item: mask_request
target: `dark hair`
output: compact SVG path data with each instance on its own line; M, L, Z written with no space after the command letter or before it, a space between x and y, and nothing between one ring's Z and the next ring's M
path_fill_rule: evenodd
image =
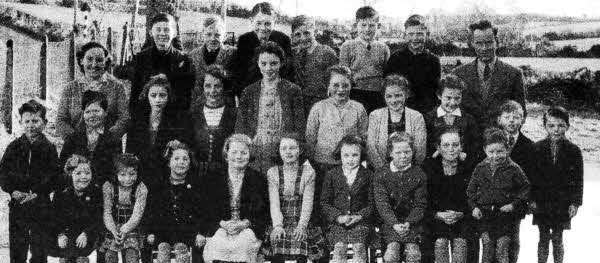
M387 141L387 152L388 160L391 159L390 154L393 148L393 143L407 142L413 152L413 161L414 159L414 151L415 153L414 141L413 137L409 134L405 132L393 132L389 137Z
M76 54L77 65L78 65L81 72L85 74L85 69L84 69L82 61L88 51L95 48L99 48L103 50L105 58L105 71L111 64L111 59L110 59L108 50L101 44L97 42L88 42L82 46Z
M522 106L517 102L513 100L508 100L505 102L499 107L497 112L499 117L502 113L510 113L519 112L522 116L524 113L524 111Z
M391 74L386 77L384 83L384 88L382 93L384 97L388 87L397 86L401 88L406 94L408 97L409 90L409 86L410 84L407 78L401 75L397 74Z
M416 14L409 16L409 18L405 21L404 26L406 28L413 26L421 26L426 27L425 19L423 16Z
M355 17L356 20L367 19L375 18L378 22L379 18L379 15L377 11L372 7L368 6L362 6L364 7L360 7L356 12Z
M24 113L28 112L31 113L35 114L39 113L41 118L45 122L47 121L46 116L47 109L39 102L35 100L32 99L25 103L21 105L21 106L18 111L20 116L22 117Z
M160 12L152 17L149 27L152 28L156 23L163 22L174 23L176 26L177 28L177 22L175 18L171 15L165 12Z
M123 153L125 154L120 154L115 157L114 161L115 175L115 180L120 169L125 168L131 167L135 168L138 173L138 179L139 177L140 165L140 161L138 157L131 153Z
M223 89L224 91L228 91L232 89L232 85L230 77L226 69L221 65L216 64L212 64L207 67L205 72L205 76L210 75L220 80L223 84ZM200 83L204 84L204 80Z
M277 145L275 152L272 156L274 162L278 165L283 165L283 161L279 150L279 146L280 146L283 139L292 139L296 141L299 147L300 152L299 155L298 161L301 166L306 160L307 159L306 154L306 146L302 137L300 133L294 132L284 132L281 136L276 145Z
M327 84L328 86L332 78L333 74L338 74L347 77L351 82L352 84L353 80L353 75L351 69L348 67L340 65L333 65L327 69Z
M505 132L498 128L489 128L485 130L484 135L484 147L488 146L489 145L498 143L503 144L508 150L509 146L508 143L508 139Z
M68 178L72 176L72 172L81 164L86 163L90 165L90 169L92 169L91 164L91 163L86 157L76 154L72 154L66 161L63 170ZM92 177L93 175L93 170L92 172Z
M223 20L218 16L210 16L203 20L203 26L204 28L215 25L215 24L217 25L224 26Z
M437 95L440 96L442 95L445 89L452 89L461 91L461 94L466 88L466 86L464 82L457 76L453 74L445 74L439 81L439 85L437 91Z
M189 159L190 159L190 166L188 170L188 175L190 175L192 170L193 172L198 166L197 160L193 151L187 144L180 142L174 142L166 146L165 150L165 154L164 156L167 161L167 165L169 163L171 158L172 158L173 154L176 150L182 150L187 151Z
M101 92L89 90L88 90L83 93L82 97L81 108L83 112L89 105L90 105L94 103L98 103L103 110L107 112L108 106L108 102L106 96Z
M498 28L493 26L491 22L487 20L481 20L481 21L469 25L469 30L471 33L471 41L472 39L473 34L476 30L480 30L483 31L488 29L492 29L496 43L498 43Z
M438 146L441 144L441 139L443 135L448 134L457 134L459 138L461 146L463 143L463 138L460 129L459 129L456 127L449 127L444 129L443 129L435 134L435 140L436 138L435 145Z
M258 59L260 55L264 53L273 54L279 58L281 66L280 71L282 70L286 62L286 55L284 51L277 43L270 41L269 41L257 48L256 53L255 61L258 63Z
M164 87L167 91L168 95L168 100L169 102L173 100L173 94L170 82L165 74L157 74L159 75L152 76L144 86L143 89L138 98L139 101L143 103L148 103L148 94L152 86L160 86Z
M367 156L366 147L366 143L362 136L357 134L348 134L343 137L339 142L336 147L333 153L333 156L334 160L341 160L341 150L344 145L358 145L360 149L360 155L361 153L360 161L362 162L366 160Z
M315 20L305 15L300 15L293 18L291 24L291 28L292 32L293 32L300 27L304 26L305 25L312 27L316 26L315 25Z
M567 126L570 126L569 115L568 111L564 108L560 106L552 106L545 111L543 117L543 124L546 125L548 117L548 116L560 119L566 122Z
M270 16L273 15L274 15L274 10L272 5L268 2L263 2L255 4L251 11L251 17L253 17L257 15L258 13L262 13Z

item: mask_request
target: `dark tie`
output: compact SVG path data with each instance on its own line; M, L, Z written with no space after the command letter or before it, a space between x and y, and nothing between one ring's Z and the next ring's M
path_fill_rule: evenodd
M367 46L367 51L370 51L371 49L371 45L369 42Z
M515 137L513 136L509 136L509 140L508 143L509 141L509 145L512 149L514 147L515 143Z
M486 63L485 66L483 75L483 79L484 81L488 81L491 74L491 72L489 71L491 71L490 67L488 63Z

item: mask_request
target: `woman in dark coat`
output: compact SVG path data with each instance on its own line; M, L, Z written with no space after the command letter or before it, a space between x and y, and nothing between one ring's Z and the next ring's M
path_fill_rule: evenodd
M105 181L112 177L114 173L113 156L121 152L121 141L109 136L108 128L105 124L106 109L108 104L106 98L102 93L93 91L85 91L82 97L82 105L81 105L85 127L67 136L60 155L60 163L63 167L70 156L76 154L80 155L89 159L94 173L93 184L99 187L103 185ZM65 187L71 183L69 178L68 180L59 183L58 191L62 191Z
M207 242L204 251L204 258L207 263L215 260L239 262L256 262L257 254L266 233L266 228L270 223L268 189L267 181L264 175L258 173L248 168L252 143L248 136L241 134L234 134L225 141L223 149L224 157L227 161L227 167L210 174L203 178L203 184L206 189L206 197L207 211L211 211L207 223L207 235L212 237Z
M68 187L63 190L56 192L52 203L53 215L50 227L51 238L49 247L51 256L61 257L61 262L69 263L82 262L89 259L87 258L96 247L96 241L102 228L102 211L103 198L100 188L92 184L92 174L91 163L85 157L77 155L72 155L65 164L65 171L69 176L70 181Z
M225 95L224 91L229 89L230 82L223 67L219 65L211 65L206 70L203 85L203 90L204 96L199 97L192 107L191 118L192 118L194 134L192 145L199 165L199 170L201 174L224 167L224 161L222 151L225 140L234 132L236 117L236 107L225 103Z

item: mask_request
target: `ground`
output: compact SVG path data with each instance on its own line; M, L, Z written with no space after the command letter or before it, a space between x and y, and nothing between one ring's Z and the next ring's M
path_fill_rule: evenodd
M566 252L564 262L593 263L598 262L593 251L598 248L594 238L600 237L600 228L598 224L600 220L600 190L600 179L597 175L600 170L600 125L597 114L585 113L575 113L571 120L571 128L567 136L581 147L584 155L585 163L585 181L583 205L576 217L572 222L572 230L566 231L564 236ZM537 228L531 225L532 217L528 216L521 224L521 248L520 263L537 262L536 256L538 236ZM528 107L528 115L526 123L523 128L524 134L534 140L538 140L546 136L542 128L542 120L541 115L543 107L531 104ZM8 258L8 214L7 209L8 195L0 191L0 262ZM52 263L58 262L55 258L48 261Z

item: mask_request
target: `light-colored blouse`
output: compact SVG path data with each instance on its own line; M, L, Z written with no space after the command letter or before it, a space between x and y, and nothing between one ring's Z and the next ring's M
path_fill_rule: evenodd
M298 224L306 226L308 225L312 212L313 207L315 180L315 171L308 163L304 163L299 188L299 190L302 194L302 206L300 218ZM280 205L279 188L280 187L279 180L279 166L274 166L268 170L267 175L269 186L270 210L273 226L279 225L283 225L283 216ZM284 196L293 195L295 190L296 173L290 174L284 174Z

